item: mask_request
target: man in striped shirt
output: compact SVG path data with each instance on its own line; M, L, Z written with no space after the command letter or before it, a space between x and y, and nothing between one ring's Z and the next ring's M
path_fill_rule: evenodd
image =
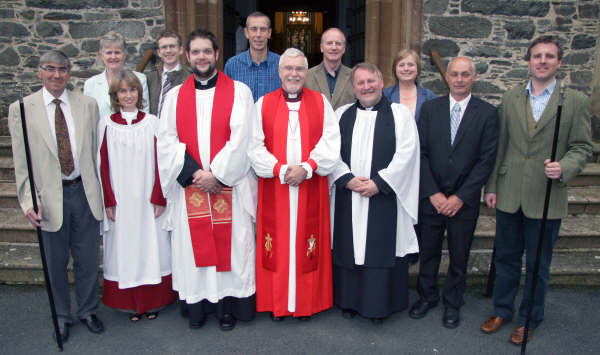
M258 12L252 12L247 18L244 33L249 42L249 49L229 59L225 65L224 71L228 76L237 81L241 81L251 89L255 103L261 97L268 93L281 87L281 82L278 73L278 69L280 56L268 50L267 44L272 32L270 19L264 13Z

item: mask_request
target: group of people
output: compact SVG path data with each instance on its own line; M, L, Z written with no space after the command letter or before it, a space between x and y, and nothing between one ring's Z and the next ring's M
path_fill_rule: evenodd
M105 71L85 81L84 95L66 89L71 67L68 57L55 50L41 56L37 74L44 88L24 99L35 186L41 206L37 212L32 209L18 103L10 106L9 118L19 202L29 222L42 229L61 336L66 342L72 321L67 274L69 252L73 255L79 319L97 334L105 328L96 315L100 232L104 243L103 303L128 313L131 321L156 318L161 309L177 300L192 329L203 327L208 314L216 314L221 330L233 330L237 320L252 320L257 312L269 312L274 322L290 316L304 321L336 304L348 320L359 315L379 324L390 315L408 308L408 265L419 259L418 299L409 310L410 318L421 319L439 302L438 275L445 233L451 262L441 294L445 309L442 324L449 329L459 326L469 254L485 185L484 201L497 211L494 314L480 329L491 334L513 318L515 298L521 275L521 255L527 250L525 288L537 283L535 298L523 297L512 342L521 344L527 307L533 302L532 330L542 322L552 249L567 210L566 183L583 169L592 152L589 100L569 89L563 91L556 77L563 54L556 36L535 38L527 52L531 80L505 94L499 110L471 93L477 74L473 62L464 56L451 59L445 75L450 93L439 98L418 83L421 58L414 50L399 51L392 65L397 84L385 89L381 71L374 64L360 63L350 69L341 63L346 44L343 32L335 27L324 31L321 40L322 63L310 69L302 51L291 47L279 56L267 49L272 27L268 16L258 12L248 15L244 31L250 49L227 60L224 73L216 69L220 51L213 33L199 29L189 34L184 46L178 34L165 30L156 41L161 64L147 76L125 69L125 41L121 35L111 31L100 40ZM554 180L539 277L531 280L542 210L543 182L548 178ZM564 98L556 161L550 161L550 147L559 94ZM190 67L179 62L184 52Z

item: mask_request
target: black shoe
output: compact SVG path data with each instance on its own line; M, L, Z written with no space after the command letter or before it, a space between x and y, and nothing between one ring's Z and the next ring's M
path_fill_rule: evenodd
M270 317L273 322L280 322L284 320L286 318L283 316L278 317L274 316L274 313L270 313Z
M447 328L453 329L457 327L459 325L460 319L459 314L459 310L451 307L445 307L443 319L443 326Z
M94 314L93 314L81 320L82 323L85 324L90 332L98 334L104 332L104 327L102 321Z
M68 323L62 323L64 324L59 324L59 331L61 339L63 344L66 343L69 337L69 330L70 324ZM53 337L56 341L56 332L53 332Z
M189 319L189 328L194 329L202 328L206 321L206 315L203 313L199 319L195 320L191 319L194 318L190 316Z
M379 325L383 323L384 318L371 318L371 322L376 325Z
M222 317L219 322L220 329L224 331L228 331L233 330L236 324L236 318L231 314L228 313L223 315L223 319Z
M356 316L358 312L354 310L350 309L343 309L342 312L342 316L347 319L351 319L355 317Z
M437 304L437 300L436 302L429 302L421 298L411 307L409 314L409 317L413 319L420 319L424 317L430 309L434 308Z
M298 320L303 321L309 321L311 318L311 316L301 316L297 318Z
M179 307L180 315L185 318L189 316L189 311L188 306L186 302L182 300L179 300Z

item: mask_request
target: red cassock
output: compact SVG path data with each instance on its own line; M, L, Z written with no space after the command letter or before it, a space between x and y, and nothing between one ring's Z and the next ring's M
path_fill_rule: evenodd
M295 317L308 316L332 307L333 302L332 283L329 201L327 178L316 174L301 183L298 189L298 214L296 236L296 303L295 312L291 313L288 309L288 286L290 251L290 212L289 185L279 183L279 171L282 165L286 164L288 124L289 110L283 92L279 89L264 96L262 106L262 118L265 148L277 158L278 162L274 168L274 178L259 178L258 199L256 260L257 311L272 311L276 317L292 315ZM315 171L318 164L308 156L323 134L324 110L323 98L320 93L304 88L298 113L301 138L301 152L302 162L307 162Z

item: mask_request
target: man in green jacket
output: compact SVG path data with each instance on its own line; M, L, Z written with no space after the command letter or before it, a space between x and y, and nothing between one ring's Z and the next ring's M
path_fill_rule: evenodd
M552 250L560 229L561 221L567 214L567 183L582 170L592 153L590 113L590 100L573 90L565 89L557 149L556 161L550 161L551 149L561 85L555 77L561 64L562 51L557 36L541 36L534 40L529 47L525 57L528 63L531 78L526 85L516 87L505 93L500 108L500 137L497 157L494 169L489 179L484 197L488 206L496 209L496 253L495 257L496 275L494 294L495 315L482 325L481 330L486 333L492 333L500 329L502 323L511 321L514 313L514 301L519 287L523 251L526 250L526 276L523 296L518 313L518 326L511 336L511 342L521 345L524 335L524 329L529 303L533 301L533 306L528 341L543 318L545 297L549 281ZM529 300L544 202L546 178L553 180L547 221L534 300Z

